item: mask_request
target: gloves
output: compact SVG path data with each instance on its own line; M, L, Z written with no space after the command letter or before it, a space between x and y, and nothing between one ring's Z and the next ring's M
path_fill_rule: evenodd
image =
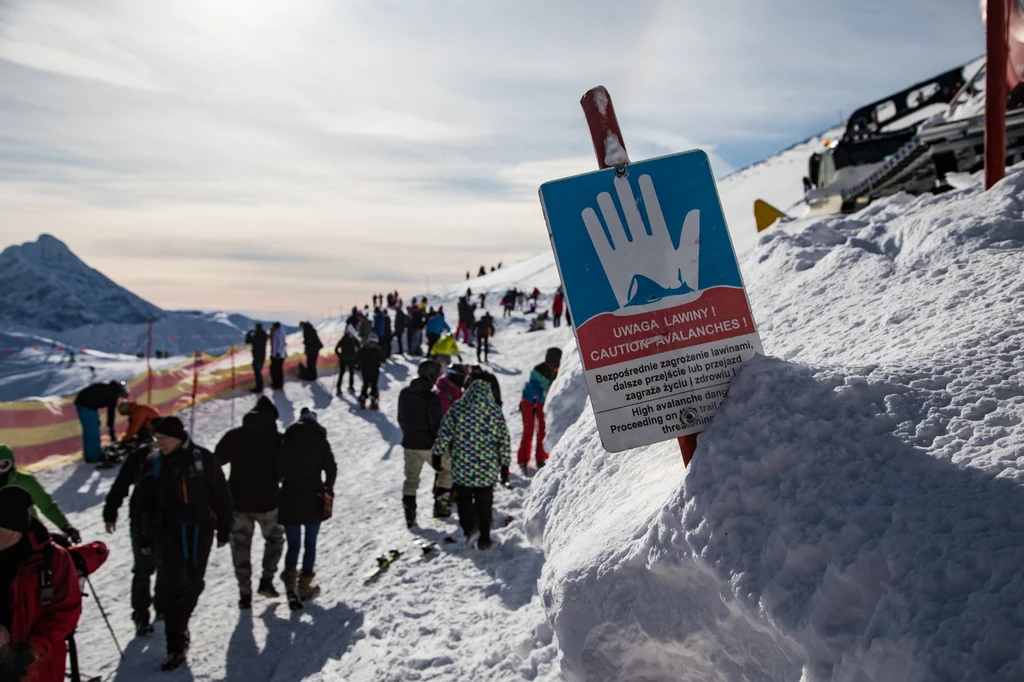
M442 472L441 459L441 455L433 455L431 459L431 465L433 469L437 472Z
M501 483L504 487L509 488L511 487L509 469L507 465L501 467Z
M81 543L82 539L80 533L73 526L69 524L62 529L62 532L71 540L72 544L76 545Z
M28 668L36 659L29 645L25 642L17 644L6 644L0 648L0 680L18 680L25 676Z

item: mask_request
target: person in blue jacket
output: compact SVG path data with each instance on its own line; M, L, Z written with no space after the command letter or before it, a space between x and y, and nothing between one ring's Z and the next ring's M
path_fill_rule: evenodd
M451 333L451 329L445 320L443 312L439 310L438 313L431 317L427 320L425 330L427 338L427 348L431 349L444 333Z
M548 391L558 372L562 351L557 348L549 348L546 353L545 361L533 368L523 391L520 406L523 419L523 431L517 458L521 471L525 474L530 459L531 447L536 423L536 461L538 469L543 467L548 457L544 444L546 432L544 414L544 405Z

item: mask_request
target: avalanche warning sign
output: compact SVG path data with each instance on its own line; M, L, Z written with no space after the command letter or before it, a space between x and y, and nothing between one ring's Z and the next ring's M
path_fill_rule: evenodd
M693 151L545 183L540 189L540 197L575 330L598 427L605 449L614 452L699 432L709 427L739 365L762 351L706 153Z

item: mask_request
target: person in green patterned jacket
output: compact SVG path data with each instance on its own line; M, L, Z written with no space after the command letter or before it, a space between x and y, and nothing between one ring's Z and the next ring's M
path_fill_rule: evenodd
M442 420L432 451L432 466L440 472L442 456L447 452L451 454L452 477L460 524L469 544L475 543L478 549L488 549L491 545L490 537L494 483L508 481L508 469L510 462L510 439L506 423L489 385L484 381L477 380L471 383L462 398L454 403Z
M34 517L41 513L53 523L70 539L73 544L78 544L82 541L80 534L68 521L57 504L32 474L18 470L15 463L15 456L13 450L5 444L0 444L0 487L15 486L22 488L28 492L32 498L33 506L30 511Z

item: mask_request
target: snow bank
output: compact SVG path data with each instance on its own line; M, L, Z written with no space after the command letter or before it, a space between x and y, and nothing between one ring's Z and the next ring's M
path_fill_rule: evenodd
M589 407L564 433L526 502L526 529L548 555L539 587L562 652L562 671L569 680L1023 680L1024 490L1019 482L1024 461L1024 380L1021 251L1024 241L1020 202L1024 173L1016 168L996 190L984 195L977 186L938 197L891 197L853 216L795 222L766 232L743 266L751 300L768 353L743 369L685 475L674 443L612 455L602 450Z

